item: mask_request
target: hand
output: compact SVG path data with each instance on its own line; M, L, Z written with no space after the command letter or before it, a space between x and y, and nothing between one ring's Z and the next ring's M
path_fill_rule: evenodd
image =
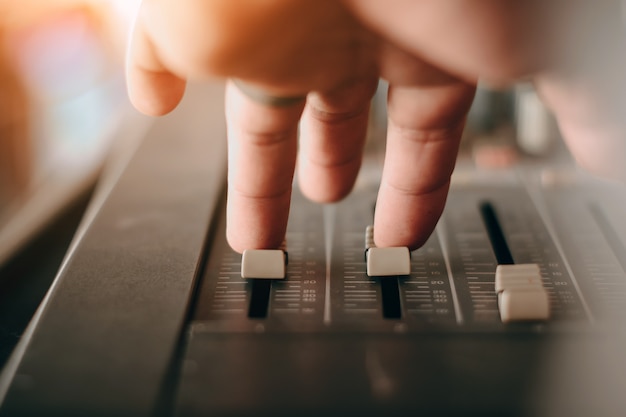
M482 78L493 84L508 84L522 78L533 83L546 104L556 116L561 132L573 155L581 165L598 174L626 181L626 119L623 115L626 110L626 53L626 3L619 0L592 2L584 0L531 0L522 2L491 0L476 2L461 0L442 2L399 0L384 3L374 0L345 0L354 12L372 29L414 54L463 79Z
M368 104L379 76L390 81L388 104L389 127L384 170L375 219L377 245L419 247L430 235L443 209L465 118L472 100L476 81L481 77L497 83L510 83L521 77L532 77L555 112L581 162L595 166L610 153L625 155L623 142L614 138L623 126L594 108L605 110L609 101L601 88L607 81L585 68L584 52L554 54L585 41L585 52L593 48L599 38L585 38L600 21L612 36L617 29L610 7L589 6L586 2L516 2L455 0L448 2L401 0L382 2L375 0L284 0L250 1L144 0L131 48L128 76L130 98L141 111L157 115L171 111L183 96L186 79L214 76L237 78L274 96L307 96L307 100L284 107L263 105L251 99L231 83L227 86L226 109L229 143L228 241L234 249L278 247L285 233L296 154L298 121L302 117L299 175L302 191L315 201L334 201L349 193L359 168L366 127ZM590 152L584 142L592 131L601 152ZM624 96L612 94L620 103Z

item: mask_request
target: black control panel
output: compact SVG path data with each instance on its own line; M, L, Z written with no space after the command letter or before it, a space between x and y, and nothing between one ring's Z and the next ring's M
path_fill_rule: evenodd
M503 184L467 183L453 186L443 217L425 246L411 253L411 272L409 276L368 277L364 255L365 227L372 223L377 188L360 185L345 201L324 207L310 202L295 192L286 240L288 260L285 280L245 280L240 276L241 256L230 249L224 239L224 210L214 229L206 266L199 278L197 295L189 323L176 400L176 410L181 416L232 412L236 415L404 415L418 412L441 415L511 415L554 415L544 404L592 404L605 399L594 391L608 388L589 379L588 365L597 370L614 364L607 353L601 366L597 364L597 340L603 340L606 328L620 322L626 308L625 223L622 218L623 197L604 188L529 187L520 180ZM549 320L502 323L494 283L498 264L537 264L550 305ZM584 391L575 401L552 398L556 389L577 380L571 392ZM585 415L580 407L570 415Z
M568 328L583 327L607 312L595 305L605 304L620 311L626 304L626 276L619 260L621 242L607 215L596 205L578 200L578 219L567 209L557 225L547 225L526 190L520 187L490 188L471 187L452 192L439 227L424 246L411 254L411 274L407 276L372 278L367 276L364 257L364 227L372 223L375 192L356 192L345 201L335 205L322 206L309 202L299 195L295 196L286 239L288 256L286 279L257 281L241 278L241 256L230 249L224 239L224 218L219 222L207 267L201 280L193 323L208 332L248 331L252 332L279 331L309 332L341 330L408 332L413 331L510 331L509 326L501 324L494 287L495 271L498 264L515 263L538 263L550 301L551 318L546 322L515 326L515 330L548 331L563 324ZM588 242L588 248L580 247L580 240L568 239L564 245L558 242L559 232L571 235L595 232L595 239ZM574 275L570 256L577 263L586 261L586 268L577 268ZM604 244L601 257L597 255L597 239Z

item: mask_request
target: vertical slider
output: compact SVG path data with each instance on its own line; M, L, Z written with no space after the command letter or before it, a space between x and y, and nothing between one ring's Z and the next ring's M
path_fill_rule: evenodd
M365 242L365 254L367 270L367 275L371 277L380 277L383 317L387 319L399 319L403 316L401 312L400 293L398 283L398 276L410 275L410 253L407 247L397 247L377 248L374 243L373 226L366 227Z
M285 246L284 242L280 249L255 249L245 250L242 255L241 268L241 277L252 281L248 317L253 318L267 318L272 280L279 279L284 279L286 274L287 252L284 250Z
M375 246L373 234L374 229L371 225L366 227L365 244L365 256L368 276L377 276L379 277L386 276L410 275L410 253L407 247L391 247L379 248Z
M515 264L495 209L491 203L485 202L480 205L480 212L495 256L498 263L495 276L495 291L497 295L501 321L505 323L521 321L532 321L547 320L550 315L550 306L548 294L544 287L539 266L535 264Z
M285 252L279 248L275 250L244 250L241 263L241 274L242 278L251 279L284 279L286 270L285 266L287 257Z
M515 265L498 265L496 270L495 291L498 296L498 303L502 322L506 323L516 321L534 321L547 320L550 315L550 306L548 294L543 285L540 269L537 264L517 264Z

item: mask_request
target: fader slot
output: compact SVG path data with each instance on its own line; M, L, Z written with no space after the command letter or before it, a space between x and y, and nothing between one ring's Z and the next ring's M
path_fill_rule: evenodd
M366 272L370 278L375 278L381 288L382 311L384 319L400 319L402 316L402 310L400 302L400 293L398 283L400 276L410 276L410 253L407 247L397 247L377 248L374 242L374 229L372 225L366 227L365 236L365 250Z
M480 212L488 234L494 254L499 265L515 264L513 258L507 243L495 210L492 204L488 202L485 202L480 205Z
M402 319L402 310L400 300L400 295L397 277L386 277L379 280L381 288L381 292L383 315L384 319Z
M252 283L248 313L248 317L254 319L262 319L267 317L272 280L254 279Z
M494 207L490 202L482 202L479 209L494 253L499 265L496 270L495 283L495 291L498 296L498 306L502 322L546 320L550 315L550 303L548 294L543 287L541 273L538 264L515 264L515 263Z
M537 264L540 269L544 288L550 299L550 322L571 321L587 321L590 317L583 296L578 287L577 277L572 274L567 262L564 257L569 257L556 245L554 230L549 230L548 219L543 217L537 207L538 201L534 201L522 192L516 192L512 190L499 190L491 192L482 199L492 202L497 209L498 218L506 237L508 246L516 263L523 264ZM562 205L556 216L560 217L569 216L569 209L576 210L568 205ZM584 220L581 218L569 227L574 228L586 227L576 223Z

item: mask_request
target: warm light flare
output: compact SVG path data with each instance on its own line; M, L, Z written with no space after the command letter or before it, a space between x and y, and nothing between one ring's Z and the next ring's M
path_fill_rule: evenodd
M121 73L126 42L140 0L0 0L0 109L6 109L0 113L0 213L7 202L35 187L40 180L48 176L50 167L71 165L80 160L90 161L86 155L98 153L106 140L93 132L103 131L111 121L106 118L114 102L121 96L116 86Z

